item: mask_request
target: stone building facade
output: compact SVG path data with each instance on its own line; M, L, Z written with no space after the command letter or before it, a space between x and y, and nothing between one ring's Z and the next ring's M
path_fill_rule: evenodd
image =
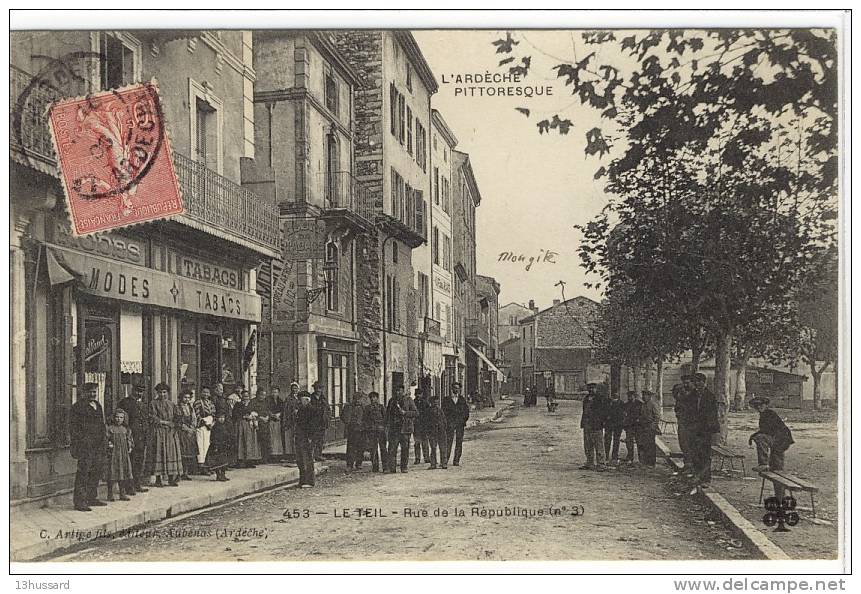
M358 310L360 341L358 356L358 385L363 391L378 390L386 399L397 386L406 386L422 376L425 341L423 324L418 313L420 305L415 283L418 271L430 277L430 261L427 245L430 212L427 201L431 188L429 171L431 163L428 144L431 122L430 98L437 90L437 82L409 31L345 30L335 32L335 41L340 51L358 73L360 84L355 96L355 133L354 147L357 178L368 187L376 217L376 230L358 235L358 246L361 256L358 271Z
M599 348L596 342L595 329L599 304L589 298L581 296L563 301L555 300L551 307L520 320L523 333L521 368L521 386L537 389L542 395L548 386L553 386L557 397L578 397L586 392L585 383L592 382L609 385L609 366L601 363Z
M287 389L293 380L308 390L317 379L323 383L336 419L357 386L357 345L359 338L356 301L357 234L373 231L374 208L368 191L354 176L354 90L359 83L358 75L340 54L329 33L319 32L278 30L254 32L254 66L258 77L254 94L257 158L272 175L255 178L256 191L272 198L279 206L280 249L278 257L262 265L258 281L263 313L260 334L259 380L262 385ZM342 430L341 423L332 423L333 433Z
M261 321L260 300L255 291L257 265L277 252L277 212L273 204L241 184L246 172L255 166L252 35L242 31L140 31L128 32L14 32L12 39L11 72L13 131L10 147L11 269L11 319L10 468L13 499L49 496L70 489L76 465L69 452L68 413L84 382L95 382L106 414L111 414L119 401L141 384L150 398L154 384L166 381L175 400L178 390L223 383L229 391L236 383L253 384L256 378L256 325ZM53 147L43 113L56 100L116 89L154 78L159 82L161 105L186 213L181 216L81 237L71 235Z

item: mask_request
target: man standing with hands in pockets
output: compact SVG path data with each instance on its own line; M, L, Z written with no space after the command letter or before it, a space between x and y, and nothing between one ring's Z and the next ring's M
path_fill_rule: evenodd
M453 382L451 389L451 393L443 402L442 408L446 418L446 428L448 444L445 460L447 465L448 460L448 456L452 451L452 445L454 445L453 454L453 465L458 467L462 453L462 445L465 426L470 414L470 410L465 398L460 394L461 384L457 382Z

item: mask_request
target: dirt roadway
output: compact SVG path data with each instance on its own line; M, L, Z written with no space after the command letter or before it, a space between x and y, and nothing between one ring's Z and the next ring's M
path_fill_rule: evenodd
M408 560L729 559L752 558L752 552L733 544L725 527L706 518L690 497L673 495L666 487L668 469L596 472L576 470L584 461L579 423L580 403L561 401L558 413L550 415L542 407L510 410L504 419L467 432L462 466L433 471L411 464L408 474L381 475L370 473L367 463L362 473L345 474L342 462L335 462L313 490L283 489L178 520L157 523L123 539L98 541L81 551L61 557L65 561L149 561ZM583 506L584 515L572 515L577 506ZM371 510L360 518L357 508ZM504 516L506 506L514 515Z

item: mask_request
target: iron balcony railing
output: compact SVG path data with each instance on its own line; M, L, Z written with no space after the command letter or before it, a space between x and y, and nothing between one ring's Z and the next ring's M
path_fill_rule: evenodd
M475 343L477 342L483 345L489 345L489 334L488 329L481 319L465 319L465 336L467 341Z
M215 231L235 236L239 240L261 246L270 251L277 250L279 238L278 220L279 212L275 205L264 202L248 190L180 153L173 151L173 159L182 194L186 218L205 224ZM10 78L11 142L13 150L21 150L30 155L36 155L56 167L56 158L46 116L48 106L59 99L80 93L65 92L45 83L30 86L33 76L18 67L10 66Z
M220 230L224 230L244 239L249 240L274 251L278 245L279 231L278 227L279 213L276 206L263 201L249 190L222 176L203 165L180 153L174 152L173 159L186 211L185 216L199 221Z
M31 86L33 76L21 69L10 65L10 141L13 147L35 155L56 165L56 156L48 127L47 110L50 104L70 94L65 93L43 81Z
M318 187L323 198L323 208L329 210L345 210L361 217L371 223L374 219L373 199L367 188L348 171L338 171L336 172L325 172L318 174Z

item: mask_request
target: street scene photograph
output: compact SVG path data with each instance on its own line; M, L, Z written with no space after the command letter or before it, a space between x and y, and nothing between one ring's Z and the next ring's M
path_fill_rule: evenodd
M284 10L267 26L199 24L132 26L17 27L10 30L9 562L35 571L46 565L83 568L102 563L182 562L186 572L208 571L201 562L377 562L489 562L585 561L654 564L672 572L680 563L844 561L849 505L849 352L844 84L848 27L825 26L590 27L569 17L556 28L367 27L332 18L331 28L301 28Z

